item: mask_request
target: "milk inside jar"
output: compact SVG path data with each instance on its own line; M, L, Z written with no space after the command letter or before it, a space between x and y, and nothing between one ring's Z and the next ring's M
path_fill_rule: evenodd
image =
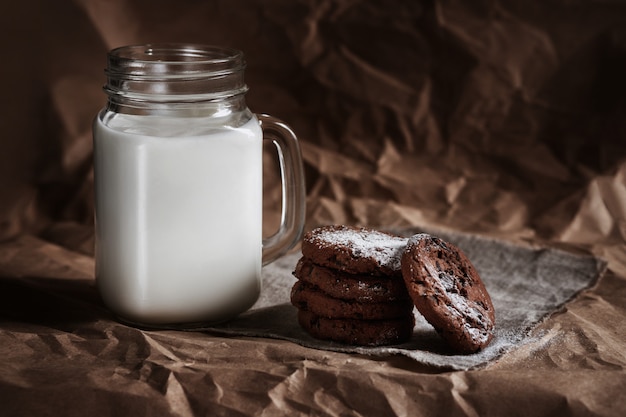
M242 58L237 51L167 46L161 47L131 47L110 54L108 71L109 81L105 89L109 95L109 103L94 120L95 213L96 221L96 284L105 304L123 321L149 326L161 326L222 321L248 309L259 297L264 251L262 233L262 164L263 134L258 118L245 107ZM304 195L298 189L296 215L288 215L296 225L285 241L284 231L295 225L282 225L270 245L283 253L296 242L302 232ZM302 173L295 173L289 194L303 186ZM301 170L298 151L295 164ZM295 204L288 202L282 204L288 209Z

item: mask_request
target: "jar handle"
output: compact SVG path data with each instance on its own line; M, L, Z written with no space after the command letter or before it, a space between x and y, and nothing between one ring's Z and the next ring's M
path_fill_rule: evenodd
M256 115L263 131L263 139L272 142L277 150L281 175L282 195L282 205L280 226L274 234L263 240L262 264L266 265L286 253L297 244L301 237L304 228L306 201L306 193L304 171L300 148L297 137L287 125L278 119L266 114Z

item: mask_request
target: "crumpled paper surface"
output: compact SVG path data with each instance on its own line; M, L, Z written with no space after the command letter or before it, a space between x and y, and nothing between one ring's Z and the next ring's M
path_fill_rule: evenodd
M484 2L391 0L383 3L338 0L162 1L41 0L13 3L0 16L6 57L0 167L0 415L331 415L583 415L622 416L625 412L626 360L626 123L626 9L620 1L538 2L503 0ZM341 223L383 228L440 228L506 241L591 255L608 263L606 271L594 286L581 292L533 330L529 341L481 369L450 371L420 363L401 355L380 357L307 348L291 341L191 332L145 331L118 324L101 304L93 284L93 230L91 121L106 99L101 90L106 51L119 45L160 41L199 42L237 47L247 55L248 107L284 119L301 138L307 178L307 229L324 224ZM272 154L268 148L265 182L265 230L270 233L279 217L280 199Z

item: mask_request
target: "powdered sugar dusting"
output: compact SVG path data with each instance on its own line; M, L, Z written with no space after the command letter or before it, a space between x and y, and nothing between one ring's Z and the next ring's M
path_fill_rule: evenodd
M373 230L366 229L338 228L330 230L320 230L316 237L320 248L327 245L340 245L345 247L351 252L354 257L369 258L374 259L380 266L388 268L395 271L399 271L401 267L401 257L407 243L408 239Z
M412 236L408 239L407 246L411 246L410 247L418 245L421 241L426 239L430 239L433 237L429 234L424 233L420 233ZM431 251L429 247L424 248L429 251Z

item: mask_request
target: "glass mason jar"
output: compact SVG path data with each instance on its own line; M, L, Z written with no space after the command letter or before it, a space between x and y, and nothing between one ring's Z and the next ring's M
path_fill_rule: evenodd
M244 57L240 51L226 48L198 45L163 44L127 46L111 50L108 55L105 91L108 96L106 107L96 116L93 127L94 149L96 239L96 283L105 305L122 321L148 327L193 327L226 320L250 308L260 295L261 266L278 258L297 243L302 234L305 209L304 177L298 141L289 127L271 116L253 114L245 104ZM262 240L262 140L268 140L276 144L281 168L283 205L280 227L275 234Z

